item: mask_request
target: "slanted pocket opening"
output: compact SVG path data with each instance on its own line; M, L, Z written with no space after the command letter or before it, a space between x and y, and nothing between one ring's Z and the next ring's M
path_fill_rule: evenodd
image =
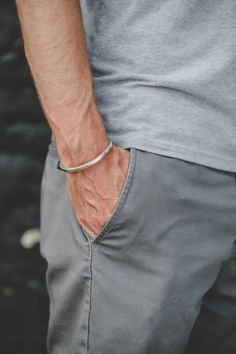
M85 236L89 238L91 242L95 243L99 241L107 235L109 231L111 231L112 227L122 208L128 195L129 191L134 175L136 160L136 154L137 152L135 148L127 148L127 150L130 150L130 158L129 165L125 181L121 192L116 204L114 208L111 216L96 236L92 236L86 229L85 231L81 224L80 226Z
M133 178L135 169L136 162L136 158L137 150L131 146L131 148L125 148L130 151L130 159L127 173L125 181L121 192L116 204L114 208L111 216L96 236L91 235L88 231L83 228L83 227L76 218L78 224L84 234L89 241L94 243L99 241L111 230L114 223L124 204L128 194ZM59 157L56 146L54 141L51 141L48 147L48 156L55 159L59 159Z

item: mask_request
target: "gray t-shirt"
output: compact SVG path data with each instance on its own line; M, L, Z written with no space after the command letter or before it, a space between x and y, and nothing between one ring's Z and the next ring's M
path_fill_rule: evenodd
M102 114L108 135L120 147L132 147L205 165L211 167L228 171L236 172L236 0L85 0L81 0L82 9L87 40L88 51L93 71L94 83L99 109Z

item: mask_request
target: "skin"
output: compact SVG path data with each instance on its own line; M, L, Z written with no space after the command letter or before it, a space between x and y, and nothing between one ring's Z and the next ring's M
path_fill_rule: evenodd
M63 165L67 167L74 167L93 159L103 151L109 142L101 115L96 100L93 84L92 74L86 47L85 35L79 0L16 0L16 5L23 37L25 52L36 90L46 118L55 138L58 152ZM130 158L130 152L113 144L113 148L108 155L99 162L84 171L73 173L66 173L66 178L69 194L79 223L95 238L110 218L121 193L127 175Z

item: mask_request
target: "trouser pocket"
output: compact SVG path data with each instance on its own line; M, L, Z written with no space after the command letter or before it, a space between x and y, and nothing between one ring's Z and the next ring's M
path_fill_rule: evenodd
M90 233L81 226L82 229L86 236L90 238L91 242L98 242L104 238L110 232L111 232L113 226L119 216L119 214L121 210L124 205L129 193L129 190L131 186L133 178L134 178L136 161L136 154L137 152L135 148L130 148L130 160L128 169L125 181L121 192L119 197L112 214L108 221L106 223L101 230L95 237L89 234Z

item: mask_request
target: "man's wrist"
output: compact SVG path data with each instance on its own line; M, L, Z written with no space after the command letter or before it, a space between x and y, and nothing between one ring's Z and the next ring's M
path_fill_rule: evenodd
M89 168L90 166L90 168L99 162L107 156L107 155L111 150L113 146L113 144L111 140L110 140L108 145L106 147L101 153L91 160L86 162L86 163L81 164L78 166L69 167L61 166L61 161L58 161L58 169L59 169L65 172L70 173L81 172Z
M86 143L81 143L81 145L78 144L75 148L69 147L66 149L61 153L61 155L59 151L60 159L65 167L74 167L88 162L94 159L103 152L108 145L109 144L109 140L107 136L106 135L102 136L96 135L95 137L91 135L87 140Z
M93 159L103 151L109 143L109 139L106 133L104 125L102 121L93 120L92 124L88 124L87 129L84 125L83 129L76 129L68 134L63 138L55 134L56 143L58 152L63 165L69 167L73 167L87 162Z

